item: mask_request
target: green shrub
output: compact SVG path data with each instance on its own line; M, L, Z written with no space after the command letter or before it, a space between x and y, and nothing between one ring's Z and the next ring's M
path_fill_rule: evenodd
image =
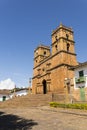
M75 109L82 109L87 110L87 104L64 104L56 102L50 102L50 106L53 107L68 108Z
M50 102L50 106L53 107L57 107L58 105L58 103L54 102Z

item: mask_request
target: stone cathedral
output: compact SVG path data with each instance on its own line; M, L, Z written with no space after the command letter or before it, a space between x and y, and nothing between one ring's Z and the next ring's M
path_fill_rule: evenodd
M35 94L42 94L55 93L59 93L64 92L64 87L65 85L64 80L70 78L70 79L73 78L74 74L74 72L69 68L74 67L78 64L78 63L76 59L75 48L74 33L72 29L72 28L64 26L65 25L60 24L55 30L54 29L51 35L52 39L51 47L42 44L37 47L34 51L34 66L33 70L32 87L32 93Z

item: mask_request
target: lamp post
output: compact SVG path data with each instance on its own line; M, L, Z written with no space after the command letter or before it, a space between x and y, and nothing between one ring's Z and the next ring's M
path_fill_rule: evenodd
M66 88L66 101L69 100L69 99L68 95L70 95L70 102L73 103L72 97L71 84L71 79L69 78L65 78L64 81Z
M29 93L31 93L31 78L29 78Z

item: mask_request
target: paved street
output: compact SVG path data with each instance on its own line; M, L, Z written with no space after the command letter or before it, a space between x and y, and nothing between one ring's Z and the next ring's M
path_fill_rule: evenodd
M2 109L0 109L0 130L31 130L87 130L87 111L77 110L70 110L65 109L51 108L49 106L45 106L43 107L39 107L33 108L35 107L29 108L16 108L18 109L13 108L7 109L8 108Z

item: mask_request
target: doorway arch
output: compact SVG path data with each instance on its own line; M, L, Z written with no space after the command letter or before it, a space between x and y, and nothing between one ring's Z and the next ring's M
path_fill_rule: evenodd
M47 83L45 79L42 81L43 87L43 94L46 94L47 92Z

